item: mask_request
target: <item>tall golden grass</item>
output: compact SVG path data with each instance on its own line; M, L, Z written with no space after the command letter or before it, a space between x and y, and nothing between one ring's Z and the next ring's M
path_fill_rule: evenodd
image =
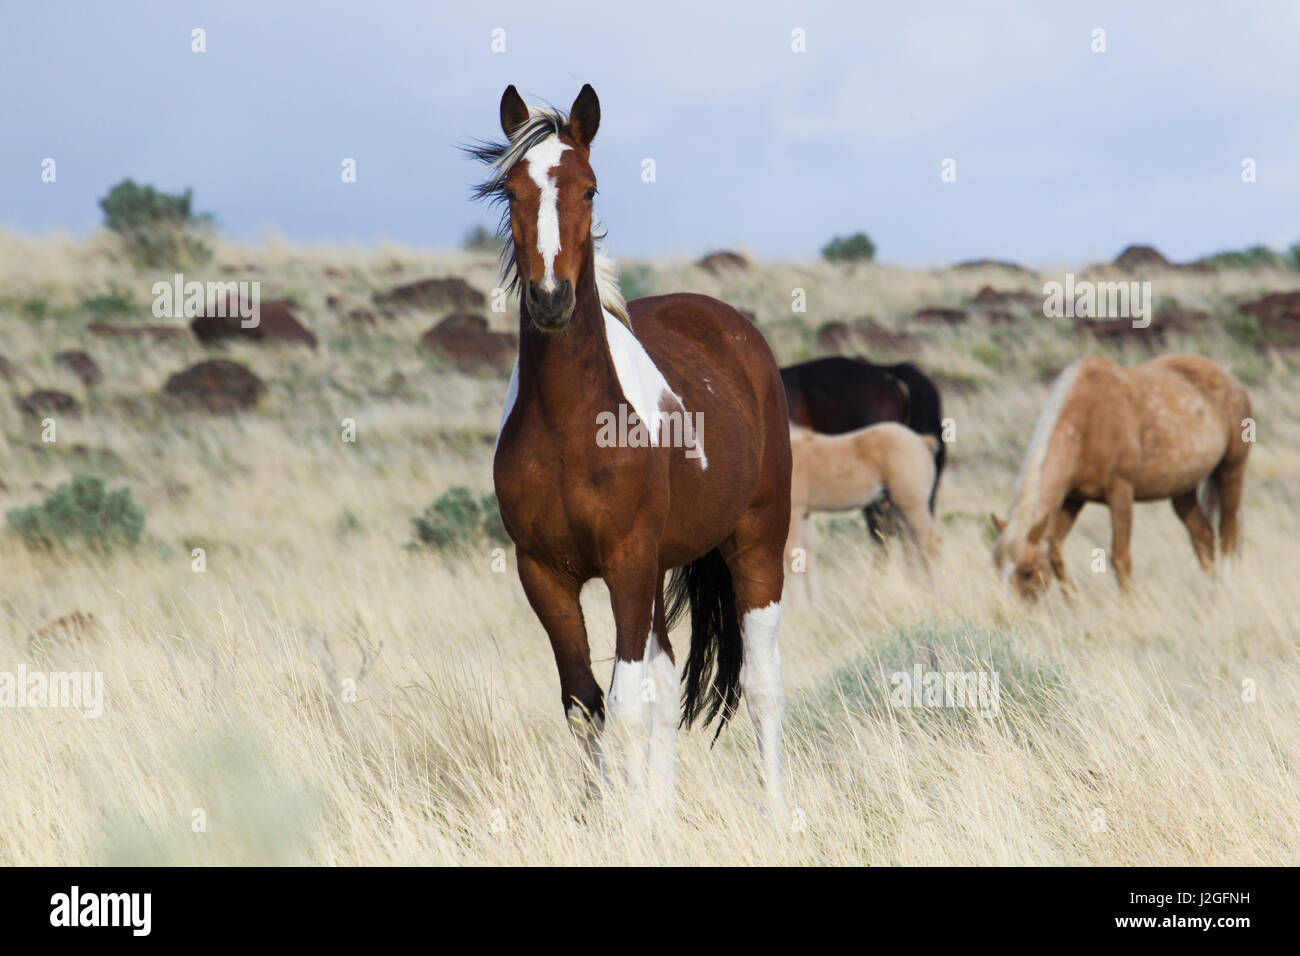
M173 411L158 396L166 376L206 355L194 341L158 344L88 338L81 302L117 284L140 304L124 321L147 321L151 275L131 270L108 240L0 238L0 318L11 371L0 413L0 508L29 505L70 475L89 470L131 490L149 518L142 544L107 555L29 552L13 534L1 534L0 669L103 671L106 707L98 720L68 710L0 708L0 864L357 864L1274 864L1300 861L1300 664L1296 542L1300 535L1300 374L1293 356L1258 351L1219 327L1234 302L1298 283L1293 275L1265 271L1154 276L1156 296L1212 313L1205 330L1169 345L1216 357L1244 378L1260 425L1246 483L1244 556L1213 582L1199 572L1183 528L1166 503L1138 507L1134 537L1135 593L1121 600L1111 574L1090 572L1092 549L1110 546L1106 510L1088 508L1065 549L1082 598L1072 607L1057 593L1030 609L1004 599L990 561L989 511L1003 511L1052 370L1100 346L1047 319L922 330L913 358L945 382L945 409L957 430L937 504L946 550L932 579L869 546L859 517L820 523L821 605L789 599L783 623L791 819L767 817L747 718L740 716L711 749L707 733L684 735L676 816L648 818L619 792L588 798L578 749L563 720L550 646L521 594L509 553L499 574L486 540L443 552L411 548L411 517L454 484L486 493L504 379L463 374L419 356L414 340L436 317L412 314L353 328L323 305L329 292L358 296L422 275L463 275L485 291L495 283L491 257L464 253L220 244L213 277L261 279L264 299L291 294L322 343L317 352L238 345L223 350L265 378L271 389L256 411L229 419ZM771 263L717 278L684 263L637 263L641 285L706 292L752 310L784 362L814 355L817 323L868 314L896 329L921 305L960 305L983 284L1037 291L1043 279L1004 272ZM883 674L955 663L1000 672L1004 703L996 720L888 706ZM11 399L36 387L64 388L85 404L80 416L60 416L53 445ZM612 625L602 585L584 592L594 659L602 676L612 667ZM63 348L87 348L106 372L103 385L88 390L51 360ZM48 626L75 611L94 618L87 628ZM808 313L790 312L794 287L808 292ZM341 441L341 419L356 419L357 442ZM41 319L23 311L33 297L49 306ZM193 549L205 549L206 571L193 571Z

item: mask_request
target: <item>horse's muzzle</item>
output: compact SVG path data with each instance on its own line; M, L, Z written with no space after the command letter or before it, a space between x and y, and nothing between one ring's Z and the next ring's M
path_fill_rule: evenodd
M529 314L534 324L540 329L551 331L563 328L571 319L574 309L575 297L572 283L567 279L557 284L550 292L544 290L538 282L530 281L525 292Z

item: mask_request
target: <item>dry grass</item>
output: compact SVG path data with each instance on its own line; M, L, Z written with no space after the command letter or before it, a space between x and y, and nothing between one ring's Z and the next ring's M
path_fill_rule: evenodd
M1230 576L1211 584L1198 571L1183 530L1166 504L1138 508L1134 545L1136 593L1121 602L1110 576L1088 573L1090 549L1109 545L1105 509L1087 509L1066 550L1083 598L1071 608L1056 594L1030 611L1003 601L989 558L988 511L1003 509L1051 371L1092 346L1044 319L1008 331L982 324L923 332L917 362L960 384L945 396L958 433L938 502L946 554L932 584L867 548L859 520L824 522L818 541L824 604L789 602L783 628L791 801L799 815L773 828L763 812L753 743L743 718L711 749L703 732L683 737L677 819L648 821L617 794L593 804L583 794L578 750L562 720L551 652L512 571L493 573L488 544L443 554L408 549L412 517L451 485L490 489L490 452L505 381L462 375L418 357L413 342L432 316L407 316L368 330L345 327L322 307L328 291L357 295L425 274L464 274L482 289L494 284L489 257L411 251L220 246L218 266L259 265L265 296L296 295L322 344L318 352L230 347L272 387L258 412L227 420L170 413L157 397L165 377L204 354L195 343L153 345L86 338L80 302L117 284L141 305L132 319L146 321L152 277L123 266L107 241L0 239L0 311L15 395L39 386L70 390L87 404L84 415L60 419L57 444L42 445L37 425L0 401L0 507L27 505L74 472L93 471L130 488L149 516L144 543L109 557L29 553L13 535L1 535L0 669L102 670L107 694L102 718L62 710L0 709L6 773L0 785L0 864L319 863L1279 864L1300 862L1299 590L1295 587L1300 463L1300 373L1290 359L1259 354L1213 328L1183 345L1225 362L1248 381L1261 427L1245 490L1246 554ZM1032 289L1038 280L1001 273L782 265L716 279L685 264L643 265L641 284L714 293L754 312L786 362L813 353L811 329L822 320L871 314L893 328L919 305L960 304L983 284ZM964 662L1000 672L1005 703L997 721L882 706L879 673L931 662ZM1155 293L1216 315L1262 290L1296 286L1294 275L1247 273L1167 276ZM602 586L584 595L598 672L609 673L613 633ZM88 391L50 360L66 347L89 348L107 381ZM89 633L36 633L74 610L95 617ZM790 315L790 290L808 289L809 314ZM341 418L357 420L357 444L340 441ZM45 318L21 317L31 297L48 302ZM206 549L206 572L191 570L193 547ZM366 666L352 703L341 694ZM206 811L206 831L191 828L195 809ZM1243 701L1243 680L1256 683L1255 701Z

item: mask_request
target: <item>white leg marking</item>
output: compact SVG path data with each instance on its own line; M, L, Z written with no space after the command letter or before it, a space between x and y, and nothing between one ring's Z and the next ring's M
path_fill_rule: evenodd
M783 770L782 725L785 708L781 661L778 639L781 605L779 601L762 608L752 609L744 614L741 624L744 660L741 673L742 690L755 727L768 796L774 812L782 819L785 813Z
M651 727L651 711L647 681L647 662L644 656L641 661L627 661L616 658L612 682L606 700L606 706L610 731L610 745L616 767L615 773L625 773L630 794L635 798L643 797L646 786L646 768Z
M667 810L671 809L675 798L676 776L676 740L679 718L679 682L677 668L652 631L647 646L647 673L651 695L651 732L649 752L651 803L656 807Z
M529 149L524 158L529 176L541 191L538 213L537 229L538 233L538 253L542 258L545 268L543 287L548 293L555 289L554 262L561 245L558 215L558 189L555 179L548 171L560 163L562 152L570 147L560 142L556 136L550 136Z

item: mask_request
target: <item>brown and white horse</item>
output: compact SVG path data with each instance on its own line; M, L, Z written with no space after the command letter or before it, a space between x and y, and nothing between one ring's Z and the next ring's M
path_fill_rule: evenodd
M1134 501L1169 499L1187 528L1202 568L1211 571L1215 558L1214 512L1219 512L1221 547L1225 559L1233 554L1238 538L1238 513L1250 444L1245 436L1252 407L1247 392L1230 374L1205 358L1187 355L1158 358L1128 369L1101 358L1080 359L1061 372L1035 428L1005 520L992 516L999 533L993 556L1005 584L1027 599L1035 599L1048 588L1052 572L1070 592L1061 546L1086 502L1103 502L1110 507L1113 533L1112 558L1120 588L1126 591L1131 573L1130 536Z
M781 741L784 699L777 635L783 586L782 551L789 519L791 457L785 396L773 354L755 327L731 306L701 295L665 295L623 303L612 264L601 255L592 205L597 183L588 155L601 116L597 95L587 84L568 113L528 107L511 85L500 100L500 122L508 140L470 149L492 169L478 195L503 200L504 264L520 294L520 350L508 389L494 460L495 488L504 525L516 545L520 583L553 645L564 709L602 772L619 763L634 796L648 790L652 804L667 805L675 788L675 730L701 716L722 728L744 694L753 719L773 809L783 806ZM579 594L584 583L598 576L608 585L616 632L614 670L607 700L594 677ZM692 636L678 716L679 683L668 631L674 617L689 608ZM665 601L664 576L674 570Z

